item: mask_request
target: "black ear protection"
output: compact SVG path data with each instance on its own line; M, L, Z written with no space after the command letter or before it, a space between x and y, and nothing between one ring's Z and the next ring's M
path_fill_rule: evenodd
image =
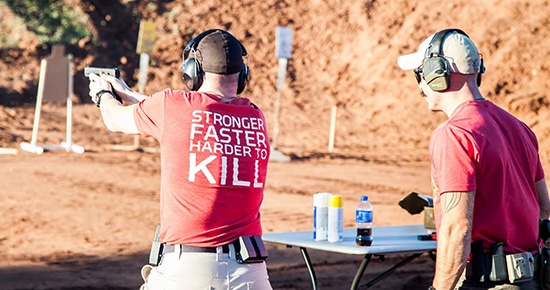
M436 33L430 42L429 47L426 52L423 62L422 76L426 82L433 91L444 91L448 89L450 82L450 74L451 72L449 62L443 55L443 38L449 33L456 32L470 38L466 33L459 29L445 29ZM477 76L477 85L481 85L481 76L485 69L482 56L480 55L481 60L480 63L480 71Z
M199 34L188 43L185 48L183 58L184 59L182 75L186 87L191 91L197 91L201 86L203 82L204 71L203 71L200 63L196 58L196 52L198 45L203 38L212 33L220 29L210 29ZM249 70L248 65L243 62L241 70L239 74L237 95L243 92L249 80ZM242 56L248 56L247 51L240 41L235 38L240 45L242 50ZM186 59L186 52L188 56ZM193 53L193 55L189 54ZM229 33L233 37L233 36Z
M481 85L482 75L485 71L486 69L483 62L483 56L484 55L480 54L480 71L477 76L477 86L479 87Z

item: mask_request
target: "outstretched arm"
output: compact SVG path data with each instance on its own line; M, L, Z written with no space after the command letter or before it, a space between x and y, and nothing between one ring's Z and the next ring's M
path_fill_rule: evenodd
M116 93L123 99L125 103L130 105L139 103L139 102L144 99L148 97L140 93L132 90L122 79L112 76L105 74L101 74L101 78L109 82Z
M125 102L130 100L131 105L125 106L115 99L112 85L107 79L106 75L99 76L95 74L90 74L90 90L89 94L93 102L99 105L103 121L109 131L120 132L128 134L138 134L139 132L134 119L134 112L137 102L127 94L118 94ZM97 96L98 92L103 91L103 90L110 91L102 94L99 100Z

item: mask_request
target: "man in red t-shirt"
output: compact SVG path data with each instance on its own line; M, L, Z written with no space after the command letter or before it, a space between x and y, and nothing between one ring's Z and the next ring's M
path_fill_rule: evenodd
M261 257L253 263L237 262L240 237L260 237L262 233L259 210L262 202L270 150L265 118L261 110L248 99L237 97L244 89L248 81L248 67L242 59L249 55L243 45L231 34L222 30L214 29L203 32L190 41L184 52L183 77L189 92L169 89L146 96L130 90L122 80L105 75L91 75L90 96L100 109L105 124L110 131L154 137L159 142L161 151L160 240L163 244L160 263L157 267L146 265L142 270L145 282L141 289L271 289L265 263ZM126 107L116 100L113 91L121 97Z
M538 154L538 142L535 135L528 126L501 108L483 97L478 87L484 70L482 58L473 42L463 31L456 29L446 29L432 35L421 43L417 52L399 57L398 64L402 69L414 71L422 95L426 100L431 111L442 111L447 114L448 120L439 125L432 134L429 151L430 155L436 226L438 237L436 269L432 289L498 289L539 289L537 279L517 281L509 275L504 278L490 278L492 250L501 245L504 255L522 253L537 256L541 245L538 228L540 219L547 219L550 214L550 203L543 169ZM485 272L478 270L474 260L484 263Z

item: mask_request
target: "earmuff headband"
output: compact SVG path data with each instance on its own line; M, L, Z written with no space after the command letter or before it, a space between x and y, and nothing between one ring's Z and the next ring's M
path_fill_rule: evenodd
M450 71L451 69L448 61L443 53L443 40L447 34L456 32L470 38L463 30L451 28L453 29L445 29L436 33L430 42L423 61L422 77L433 91L444 91L448 89L450 82ZM480 85L481 81L481 75L484 70L482 59L481 62L480 72L478 73L477 84Z
M210 29L199 34L188 43L184 49L183 55L182 76L186 86L189 90L194 91L198 90L202 84L203 76L204 71L203 71L201 62L196 58L196 51L201 40L212 33L220 30L218 29ZM247 56L247 65L243 62L239 76L237 94L240 94L244 89L248 83L249 79L249 72L248 65L250 62L250 58L244 45L230 33L225 32L238 43L241 48L242 56ZM195 54L192 57L188 55L191 51Z

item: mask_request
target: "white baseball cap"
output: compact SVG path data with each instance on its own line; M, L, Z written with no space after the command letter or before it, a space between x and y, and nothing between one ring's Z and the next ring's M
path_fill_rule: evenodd
M443 57L448 60L452 72L463 74L475 74L481 72L481 56L477 48L468 36L455 31L446 34L442 41L443 42L442 51ZM400 68L404 70L412 70L421 66L423 63L433 38L437 34L432 34L419 45L417 52L399 56L397 61Z

